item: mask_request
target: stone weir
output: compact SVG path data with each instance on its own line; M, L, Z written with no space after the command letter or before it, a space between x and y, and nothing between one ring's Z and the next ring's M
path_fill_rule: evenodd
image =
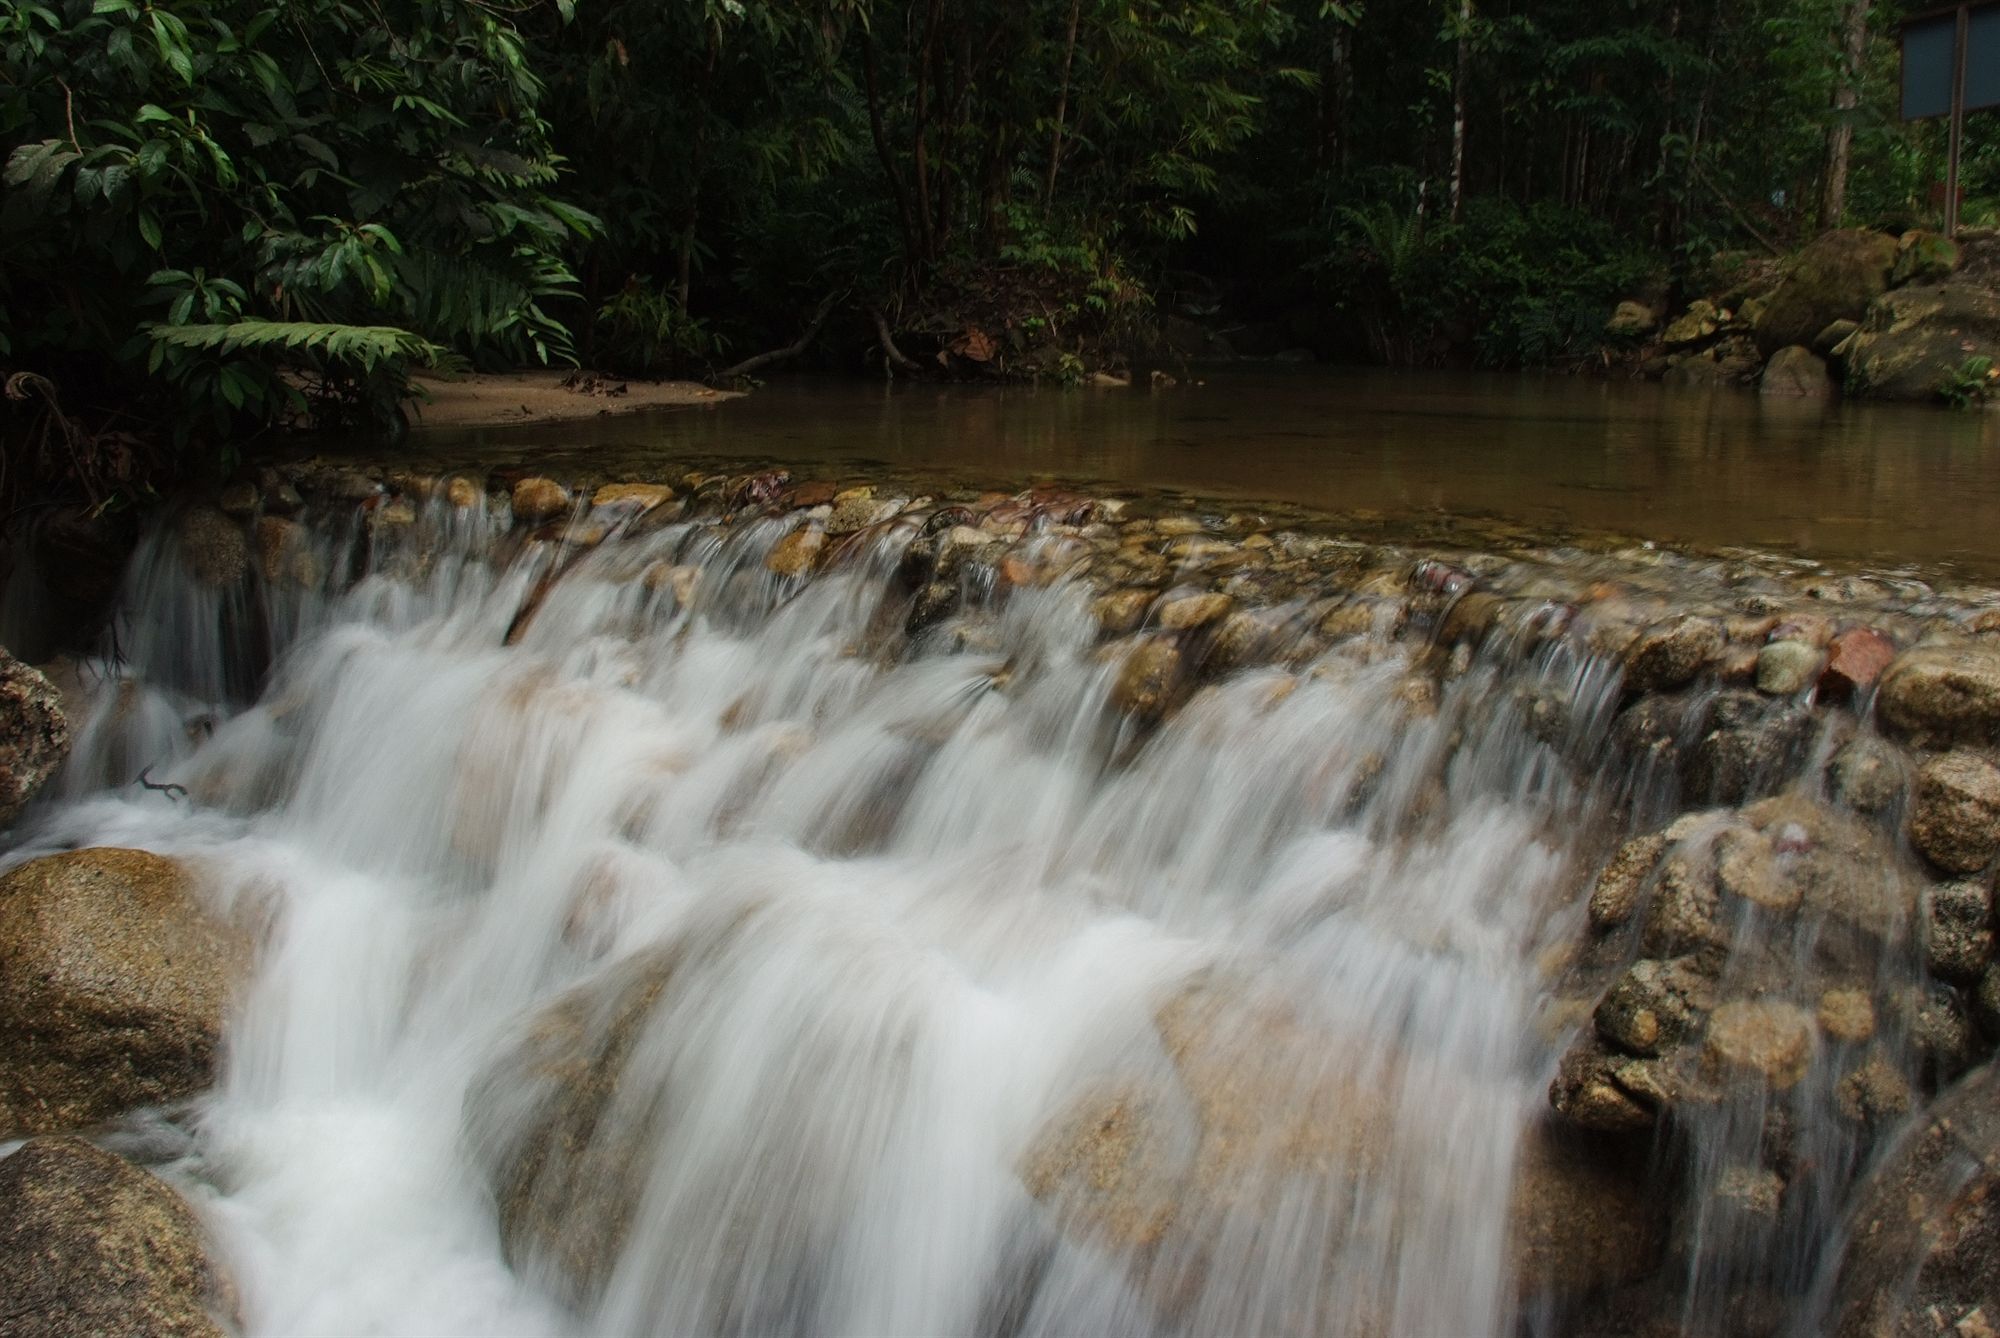
M103 651L13 671L39 713L13 733L7 796L31 792L70 737L69 759L19 821L0 896L0 1136L48 1140L164 1112L197 1152L176 1171L218 1214L238 1277L201 1323L475 1327L493 1318L606 1332L1985 1334L2000 1328L2000 1137L1987 1062L2000 1031L1992 868L2000 847L2000 592L1767 556L1546 541L1504 524L1413 527L1159 494L962 488L880 469L837 478L707 461L613 477L541 466L458 472L316 460L276 467L175 508L141 544ZM272 1130L329 1112L427 1151L411 1227L396 1218L393 1168L272 1155ZM459 1310L353 1280L397 1268L482 1282ZM329 1246L273 1206L319 1195L351 1232ZM8 593L17 627L41 572L30 544ZM466 1229L422 1226L461 1198Z

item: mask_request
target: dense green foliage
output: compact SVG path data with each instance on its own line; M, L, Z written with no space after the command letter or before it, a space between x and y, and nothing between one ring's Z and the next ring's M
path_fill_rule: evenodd
M384 417L413 366L446 358L501 365L579 358L624 371L713 371L811 332L815 357L853 367L1061 375L1142 352L1167 317L1227 311L1321 353L1406 362L1560 364L1590 355L1617 298L1686 289L1718 251L1782 249L1837 219L1894 226L1928 217L1942 131L1895 120L1894 3L1838 0L528 0L26 0L0 12L0 364L44 377L31 401L121 411L217 442L274 421ZM1982 149L1968 171L1975 221L2000 204L2000 150Z

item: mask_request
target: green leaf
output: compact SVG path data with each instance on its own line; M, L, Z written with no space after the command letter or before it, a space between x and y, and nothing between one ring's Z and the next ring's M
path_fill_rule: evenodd
M161 225L156 216L149 210L142 209L137 216L138 227L142 238L150 249L158 251L162 248L163 236Z

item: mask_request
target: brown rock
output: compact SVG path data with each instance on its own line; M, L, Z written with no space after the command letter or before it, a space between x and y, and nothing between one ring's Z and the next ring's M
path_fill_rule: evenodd
M827 532L815 526L807 525L788 533L767 554L764 566L770 571L784 577L795 578L808 574L817 563L826 545Z
M1207 626L1225 617L1234 605L1229 595L1217 593L1199 593L1195 594L1171 595L1162 600L1157 612L1157 622L1162 629L1169 631L1187 631Z
M1126 656L1112 687L1112 704L1120 711L1143 718L1154 718L1164 713L1179 686L1183 658L1178 644L1171 638L1157 637L1144 640Z
M454 508L462 510L477 508L483 503L485 495L483 487L475 480L460 475L451 477L446 484L445 495L447 503Z
M1873 1037L1876 1027L1876 1019L1872 1000L1864 989L1833 989L1821 995L1816 1012L1816 1020L1823 1034L1833 1041L1850 1044L1864 1043Z
M1938 1335L1970 1335L1969 1322L1992 1322L2000 1292L2000 1136L2000 1067L1988 1064L1957 1084L1878 1162L1859 1187L1825 1330L1839 1338L1934 1338Z
M187 1204L164 1182L110 1153L72 1137L34 1138L0 1163L0 1334L61 1338L98 1338L102 1335L144 1335L148 1338L220 1338L232 1328L233 1292L208 1253L201 1224Z
M513 515L518 523L537 524L555 519L568 513L571 504L569 492L562 484L546 477L534 476L521 479L514 484L511 495Z
M1897 650L1889 637L1871 628L1859 627L1845 630L1834 636L1830 644L1827 664L1821 678L1821 691L1833 694L1845 694L1872 687L1895 659Z
M199 1092L210 1084L231 993L248 972L252 950L245 935L212 919L192 895L188 873L175 862L135 849L90 849L33 860L0 879L0 1138L81 1128L134 1107L167 1102Z
M1092 603L1092 611L1102 633L1108 636L1121 636L1138 629L1154 599L1153 591L1143 589L1121 589L1102 596Z
M288 585L303 589L313 588L320 583L323 574L306 529L297 521L265 515L254 524L253 533L257 570L267 584L275 586Z
M673 489L663 484L639 482L605 484L595 490L591 497L592 509L606 508L634 514L642 514L673 500L675 495Z
M1718 1078L1743 1077L1758 1079L1776 1090L1788 1089L1803 1078L1812 1054L1813 1018L1802 1009L1787 1003L1769 1000L1733 1001L1718 1007L1710 1017L1703 1056Z
M1759 394L1769 397L1804 399L1825 399L1831 396L1834 388L1825 362L1809 348L1799 345L1792 345L1780 349L1770 357L1759 379Z
M1974 753L1957 751L1929 760L1918 772L1911 808L1909 836L1916 849L1938 867L1954 873L1973 873L1986 867L2000 848L2000 770Z
M1524 1139L1508 1220L1508 1244L1513 1273L1524 1296L1552 1295L1574 1297L1643 1277L1660 1265L1667 1237L1664 1197L1649 1191L1645 1160L1617 1142L1581 1136L1556 1126L1538 1125Z
M1666 847L1665 838L1659 834L1648 834L1625 842L1598 878L1589 901L1588 912L1592 928L1604 932L1628 922L1638 908L1645 881L1658 863Z
M176 534L180 555L191 575L204 584L218 588L231 586L240 581L248 569L249 554L242 528L219 510L207 507L198 507L185 512L177 521Z
M1639 692L1667 691L1686 686L1721 657L1726 643L1721 625L1710 619L1690 616L1643 631L1626 655L1626 682L1628 689Z
M1877 715L1886 725L1921 742L1941 747L1961 742L2000 742L2000 651L1988 645L1918 647L1902 655L1881 675L1877 703Z
M12 658L0 649L0 826L10 826L68 755L72 738L59 689L41 672Z

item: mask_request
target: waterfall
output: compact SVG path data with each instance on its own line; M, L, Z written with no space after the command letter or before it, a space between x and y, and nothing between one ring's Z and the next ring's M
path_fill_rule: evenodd
M1573 598L1613 561L1569 550L1486 564L1288 533L1245 547L1160 518L1135 545L1104 517L1033 499L878 507L859 523L741 489L723 505L585 508L537 528L513 523L505 495L437 486L426 497L254 522L243 577L204 572L186 522L158 526L133 564L114 647L75 671L90 704L60 791L13 860L79 844L136 844L193 862L219 911L258 927L261 963L232 1024L221 1082L187 1112L178 1180L198 1197L240 1279L251 1333L1506 1335L1562 1331L1565 1300L1523 1229L1524 1179L1548 1158L1549 1088L1579 1023L1565 987L1595 874L1619 841L1675 817L1681 791L1614 738L1626 669ZM1836 1071L1818 1066L1795 1098L1824 1173L1776 1225L1684 1213L1678 1240L1651 1239L1643 1203L1599 1233L1612 1285L1619 1251L1673 1251L1692 1329L1711 1323L1710 1290L1807 1284L1861 1144L1829 1133ZM1730 1106L1684 1128L1691 1204L1740 1167L1748 1125ZM1612 573L1658 605L1744 587L1742 571L1691 562L1660 575L1629 558ZM1122 629L1087 564L1158 563L1166 592ZM1251 598L1236 559L1290 543L1305 577ZM1525 613L1454 639L1479 583ZM1809 776L1831 745L1815 734L1786 766ZM1243 618L1184 603L1220 586Z

